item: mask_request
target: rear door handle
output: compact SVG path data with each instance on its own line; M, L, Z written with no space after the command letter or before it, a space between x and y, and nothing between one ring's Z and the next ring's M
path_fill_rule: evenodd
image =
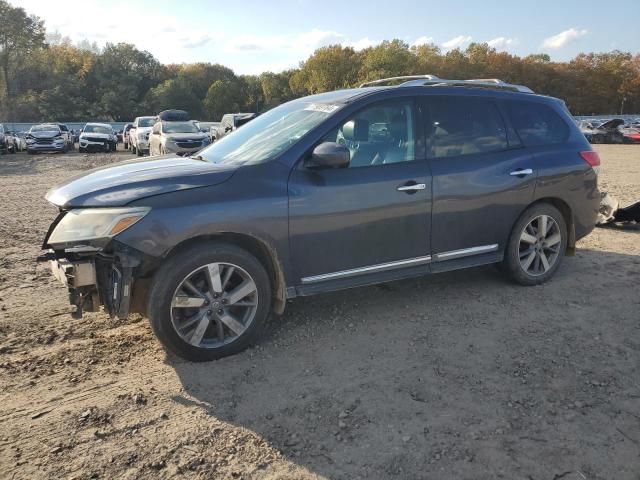
M406 192L413 192L426 189L426 184L422 183L417 183L413 184L405 185L398 187L397 186L397 191Z
M510 176L524 176L533 174L533 170L529 168L525 169L518 169L514 171L510 172Z

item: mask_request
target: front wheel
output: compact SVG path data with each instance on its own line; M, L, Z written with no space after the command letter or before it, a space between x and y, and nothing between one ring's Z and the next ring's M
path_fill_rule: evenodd
M560 211L550 204L543 203L530 206L521 216L514 226L505 252L505 256L502 266L514 281L523 285L536 285L544 283L554 275L559 267L565 254L567 242L567 229L565 220Z
M271 302L271 288L268 275L260 262L249 253L232 245L217 243L203 243L188 248L172 257L155 273L148 301L148 311L152 329L163 345L169 350L183 358L193 361L208 361L235 354L243 350L256 339L269 314Z

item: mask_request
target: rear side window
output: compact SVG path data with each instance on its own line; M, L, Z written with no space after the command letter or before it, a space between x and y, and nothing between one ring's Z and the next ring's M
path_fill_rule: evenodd
M550 107L544 104L524 101L508 101L507 108L512 124L516 130L524 144L529 146L548 145L563 143L569 137L569 129L567 125L557 113Z
M499 151L507 149L508 143L505 125L498 109L491 99L464 96L460 97L442 96L428 97L429 115L427 122L427 128L428 146L431 158L439 158Z

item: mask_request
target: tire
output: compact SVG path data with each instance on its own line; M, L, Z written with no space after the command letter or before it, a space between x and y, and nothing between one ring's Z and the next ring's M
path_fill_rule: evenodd
M545 203L538 203L526 209L513 227L501 267L515 282L525 286L538 285L546 282L555 274L559 267L565 254L568 236L566 223L560 211L552 205ZM541 240L540 222L542 217L546 217L547 230L545 238ZM524 269L528 262L527 270ZM527 238L523 240L525 233Z
M241 352L257 339L267 319L271 306L271 285L265 269L259 261L246 251L232 245L221 243L199 243L183 250L170 258L157 270L151 284L147 310L153 331L166 349L187 360L199 362L218 359ZM230 265L235 267L232 276L227 281L229 290L233 292L240 285L253 281L254 290L238 300L238 304L255 302L255 306L246 306L234 307L230 304L215 311L218 301L224 303L227 293L224 286L220 300L216 300L204 277L199 277L209 264L220 264L220 276L222 286ZM187 279L201 292L208 289L209 301L206 306L195 308L172 307L174 297L180 289L182 282ZM187 323L195 317L198 322L196 315L207 316L207 329L202 335L199 345L209 341L209 347L195 346L184 339L174 326L174 320ZM239 314L232 310L247 308L253 315L231 325L247 327L238 335L221 321L219 315L231 314L239 319ZM223 329L222 336L225 340L220 344L220 332L219 328ZM187 335L198 329L194 327Z

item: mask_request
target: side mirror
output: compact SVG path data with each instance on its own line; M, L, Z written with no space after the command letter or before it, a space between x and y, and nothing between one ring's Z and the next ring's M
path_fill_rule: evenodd
M350 160L350 152L348 148L335 142L324 142L315 147L309 160L306 166L320 168L345 168L349 166Z

